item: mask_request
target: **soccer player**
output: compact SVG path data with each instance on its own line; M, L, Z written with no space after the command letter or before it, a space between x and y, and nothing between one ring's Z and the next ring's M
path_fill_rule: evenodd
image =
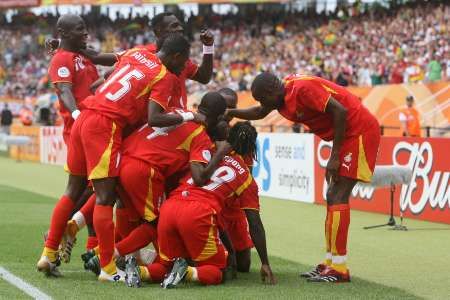
M59 18L56 25L58 33L61 38L59 49L56 50L51 60L48 72L50 80L54 86L60 102L59 109L64 122L63 139L67 146L69 141L71 129L74 122L80 114L80 110L85 109L88 105L85 99L92 94L89 86L99 78L95 65L86 57L78 52L85 48L88 35L85 23L81 17L71 14L66 14ZM55 207L52 216L50 230L46 235L45 245L49 248L57 249L60 245L58 236L65 231L65 224L61 221L66 218L67 212L72 205L66 199L62 199ZM88 188L78 197L73 199L79 203L83 202L92 194L92 190ZM75 242L65 235L61 249L70 248L73 246L73 242ZM66 252L63 250L63 256L67 262Z
M132 223L141 223L136 228L122 234L122 240L115 245L115 257L124 256L145 247L152 242L156 241L156 225L160 206L164 195L165 180L178 172L190 169L196 183L202 185L209 179L228 150L228 148L219 150L211 156L212 142L206 131L212 131L218 122L218 118L224 114L226 107L225 101L218 92L209 92L203 96L198 113L203 114L206 120L205 126L192 122L187 122L177 126L162 128L153 128L144 126L126 138L123 143L119 182L120 182L119 195L122 202L127 210L132 212L131 216L138 216ZM98 272L98 258L94 258L89 264L91 271ZM116 222L121 219L116 215ZM185 113L185 110L174 109Z
M200 34L200 39L203 44L203 59L200 67L189 59L186 63L184 70L178 76L178 84L175 89L172 97L169 103L169 107L173 107L187 109L187 97L185 81L190 79L206 85L211 79L213 72L214 36L209 30L203 30ZM165 12L157 15L150 21L156 38L156 44L149 44L137 47L145 47L150 51L157 52L160 48L167 36L173 33L183 33L183 25L173 13ZM119 55L112 53L98 53L90 49L83 52L86 55L96 64L107 66L113 66L117 61ZM45 42L50 52L58 45L58 40L52 39Z
M224 224L227 233L235 250L237 271L242 272L249 272L251 263L251 249L253 245L248 223L247 218L251 218L254 223L258 221L256 216L253 214L259 215L258 209L253 209L247 208L242 211L239 201L234 201L224 207L221 214ZM236 92L229 88L223 88L218 91L225 99L227 104L227 109L235 109L237 106L238 96ZM251 174L255 151L243 158ZM255 181L252 181L252 183L249 187L253 192L253 197L255 197L257 202L259 202L258 187ZM249 135L256 135L257 133L250 130ZM230 122L232 118L227 118L227 122Z
M74 206L73 199L77 199L82 190L86 187L87 179L92 180L97 198L93 217L93 221L99 243L102 271L98 279L102 281L117 281L122 279L116 268L115 263L112 259L114 248L114 227L112 215L115 198L116 177L118 176L120 157L119 151L122 138L122 131L125 126L139 122L147 115L149 125L162 127L179 124L191 120L198 120L197 116L192 113L180 114L164 114L159 112L167 107L168 101L172 91L174 74L169 73L179 74L183 68L188 57L190 46L188 41L182 35L172 35L166 39L159 52L154 54L143 48L134 48L122 54L116 69L107 81L98 89L88 110L83 111L75 123L72 129L68 151L67 167L70 174L66 191L60 201L65 201L67 212L62 218L65 224ZM45 247L42 255L37 265L38 270L51 275L56 268L56 247ZM61 238L61 234L55 238L58 245Z
M324 79L318 77L295 74L288 76L282 81L272 74L266 72L258 75L253 82L251 87L252 95L262 105L244 109L232 109L227 112L228 116L251 120L261 119L268 115L272 110L276 110L287 119L297 123L302 123L308 126L310 130L324 140L333 141L331 155L326 168L326 179L329 185L327 192L327 214L325 223L326 251L325 261L317 266L310 272L302 274L303 277L308 277L310 281L329 282L350 282L350 274L346 264L347 244L347 238L350 220L349 198L353 188L358 181L370 182L375 165L380 139L380 133L378 121L362 104L359 98L352 94L344 88Z
M89 86L99 78L95 65L86 57L78 52L85 48L88 35L85 23L81 17L71 14L66 14L59 18L56 26L61 39L60 45L51 59L49 69L49 76L52 83L55 87L60 103L60 112L64 122L63 140L68 144L71 129L75 119L79 116L81 110L87 106L82 101L92 94Z
M188 176L179 187L175 190L161 207L158 229L158 240L160 260L145 267L137 267L133 259L128 259L126 283L130 286L139 286L141 280L156 282L164 281L162 285L165 289L175 287L181 280L196 281L206 285L213 285L222 283L222 271L225 267L227 262L227 252L218 235L219 229L219 216L227 201L236 201L236 196L241 196L242 200L252 201L253 197L246 197L247 190L253 179L241 156L247 154L255 149L256 135L245 134L251 126L247 121L235 125L230 131L228 140L233 150L229 155L225 156L207 184L199 187L193 177ZM262 262L261 271L262 280L273 285L276 281L268 261L264 228L260 222L260 227L255 231L258 249L258 253ZM195 263L195 267L188 265L186 259L190 259ZM172 270L165 279L163 278L173 264Z

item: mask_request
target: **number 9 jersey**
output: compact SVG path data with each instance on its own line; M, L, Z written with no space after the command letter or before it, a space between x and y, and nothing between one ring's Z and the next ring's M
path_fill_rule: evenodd
M149 100L157 103L166 110L172 94L175 75L169 72L156 55L144 48L133 48L118 55L118 62L113 73L109 77L96 91L90 109L96 111L105 116L113 120L122 128L126 125L132 125L146 118L148 105Z
M254 180L241 156L236 154L232 154L224 157L220 165L211 177L210 181L202 187L194 185L192 177L184 181L170 196L170 198L175 197L179 199L181 198L187 200L199 200L208 202L218 215L229 201L237 201L236 198L237 197L244 193Z

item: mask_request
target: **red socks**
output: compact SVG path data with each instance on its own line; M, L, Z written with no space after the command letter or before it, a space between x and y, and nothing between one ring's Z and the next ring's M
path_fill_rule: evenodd
M83 215L85 219L85 223L88 224L92 224L93 222L93 215L94 209L96 202L96 197L95 193L93 194L92 194L88 200L82 207L80 210L80 211Z
M205 285L217 285L221 283L222 281L222 273L220 269L218 267L210 265L206 265L202 266L196 267L197 271L198 279L199 282Z
M120 241L128 236L133 229L133 228L129 220L128 210L125 208L116 208L115 214L116 216L115 228L116 230L115 235L115 239L116 243L120 242Z
M327 220L329 236L327 237L331 249L332 261L331 267L338 271L343 273L347 272L346 260L347 248L347 240L350 221L350 209L348 204L338 204L336 205L330 205Z
M96 236L88 236L86 243L86 250L91 250L98 246L98 240Z
M113 211L113 207L111 206L95 205L93 217L94 226L98 240L99 246L100 261L100 265L102 268L108 265L111 261L113 256L114 250L114 234Z
M65 231L67 223L70 218L75 205L71 199L67 196L63 195L57 203L54 209L52 214L49 233L47 239L44 246L53 250L57 250L61 241L63 235Z
M149 278L144 278L151 282L156 283L161 283L164 279L166 274L170 271L169 267L157 262L151 264L146 267L148 272Z
M148 223L143 223L138 227L131 232L127 237L116 244L116 248L121 256L123 256L134 252L146 246L155 240L157 236L157 232L156 228L152 225Z

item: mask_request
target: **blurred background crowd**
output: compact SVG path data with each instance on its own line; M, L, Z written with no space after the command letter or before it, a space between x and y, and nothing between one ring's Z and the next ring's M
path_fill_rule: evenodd
M186 33L193 41L191 57L197 62L201 62L201 44L198 39L200 30L207 27L214 33L216 49L214 65L214 77L211 83L205 87L188 80L188 91L192 93L224 86L241 91L248 90L253 77L260 71L272 71L281 76L291 73L305 73L322 76L343 85L370 86L389 83L430 82L450 79L450 4L443 2L430 1L425 4L418 2L386 8L379 6L368 9L356 4L327 14L304 10L298 11L281 6L258 9L241 9L223 14L210 12L197 15L187 14L182 10L175 11L185 23ZM46 13L37 15L28 10L16 12L8 17L0 11L0 96L20 99L35 98L38 104L56 101L47 78L47 69L50 57L44 47L46 38L55 37L54 29L58 14ZM97 9L82 14L88 25L91 46L104 52L115 52L153 41L154 37L149 25L151 16L146 15L119 13L114 17Z

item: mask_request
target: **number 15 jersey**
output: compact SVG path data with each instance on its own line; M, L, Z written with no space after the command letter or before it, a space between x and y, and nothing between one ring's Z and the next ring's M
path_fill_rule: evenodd
M174 75L170 73L155 54L143 48L134 48L124 52L118 56L118 62L113 73L109 77L97 90L94 96L90 109L95 111L113 120L121 126L132 125L146 118L148 110L148 101L154 101L166 110L173 90L173 81Z

